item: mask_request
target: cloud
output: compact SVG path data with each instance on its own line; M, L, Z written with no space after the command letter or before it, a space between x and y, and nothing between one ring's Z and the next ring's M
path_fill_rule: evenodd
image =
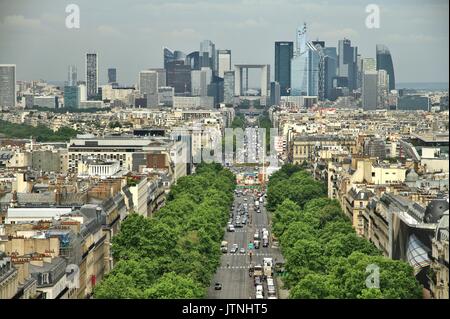
M331 30L329 28L327 31L321 32L320 31L320 36L326 38L339 39L348 38L352 39L359 37L359 33L355 30L351 28L342 28L340 29Z
M99 34L103 36L109 36L116 37L121 36L121 32L115 28L111 26L107 25L101 25L96 29Z
M174 30L167 33L168 35L168 36L176 38L199 38L200 36L200 34L198 32L191 28L183 28L185 29L178 30Z
M15 29L19 28L26 29L34 29L41 28L42 26L41 21L38 19L32 19L26 18L22 15L12 15L4 17L3 26L6 27L10 27Z

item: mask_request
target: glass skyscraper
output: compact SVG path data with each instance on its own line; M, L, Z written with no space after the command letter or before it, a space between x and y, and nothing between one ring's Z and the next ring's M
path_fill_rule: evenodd
M281 96L288 96L291 86L291 60L293 57L293 42L285 41L279 41L275 43L275 81L279 83L280 87L280 92Z
M389 90L394 90L395 88L395 77L393 64L391 55L389 49L384 45L380 44L376 45L376 69L379 70L386 70L389 77Z
M0 64L0 110L3 108L14 108L16 105L16 65L10 64Z
M117 81L117 73L116 68L109 68L108 71L108 83L116 83Z
M357 47L352 47L350 39L346 39L342 40L339 40L338 45L338 73L339 77L348 77L348 87L350 91L351 91L357 88L357 58L358 54L357 51Z
M333 78L335 78L337 74L337 61L338 63L337 51L335 47L326 47L323 49L324 55L324 95L325 99L332 99L333 83Z
M96 53L87 53L86 56L86 79L87 95L87 99L90 100L95 100L98 94L97 89L98 91L98 58Z
M212 41L208 40L205 40L200 43L200 52L199 50L200 58L200 67L210 67L214 74L215 74L217 70L216 59L216 52L215 45Z
M235 79L235 72L233 71L225 71L224 74L224 103L227 104L232 104L234 103L234 99Z
M297 30L296 50L291 61L291 96L317 96L318 94L320 54L317 49L312 43L307 41L306 24L302 28Z
M79 108L80 98L80 91L78 86L65 86L64 89L64 107L74 109Z
M77 84L77 69L75 65L70 65L68 68L68 85L71 86L76 86Z

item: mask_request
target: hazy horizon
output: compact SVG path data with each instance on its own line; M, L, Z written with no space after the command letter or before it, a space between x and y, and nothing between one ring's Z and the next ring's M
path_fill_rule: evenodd
M165 46L188 53L199 50L200 40L211 39L218 49L232 49L232 64L244 63L271 64L271 79L273 79L274 41L294 41L297 26L307 22L310 40L323 39L327 46L337 46L338 39L349 38L363 57L375 57L375 46L379 43L385 44L390 50L393 59L397 83L448 83L449 56L448 25L448 1L438 0L423 2L417 0L377 1L380 8L380 29L368 29L365 25L367 2L353 0L344 1L248 0L184 0L122 1L94 2L85 0L57 1L46 0L38 1L10 1L0 0L0 64L9 63L17 65L17 80L32 80L65 81L67 77L67 66L73 64L77 66L79 80L84 80L84 58L87 51L96 51L99 57L99 83L106 83L107 68L113 67L117 68L118 83L125 85L132 85L137 82L138 72L143 69L163 66L162 47ZM66 29L65 24L65 6L75 2L80 8L81 29Z

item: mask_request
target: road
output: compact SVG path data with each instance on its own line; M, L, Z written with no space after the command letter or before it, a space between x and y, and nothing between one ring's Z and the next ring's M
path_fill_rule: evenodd
M247 202L249 209L249 222L241 228L236 228L236 232L226 232L223 239L228 242L228 253L224 253L221 258L221 264L214 276L208 291L208 298L213 299L255 299L255 288L253 278L249 276L249 268L251 263L252 265L263 264L263 257L272 257L273 259L281 260L281 255L279 249L271 247L271 241L268 248L261 245L259 249L254 249L251 261L247 249L248 243L253 242L253 236L256 230L264 228L268 229L271 236L271 231L268 222L266 210L264 205L261 206L261 213L256 213L254 206L255 198L253 194L239 197L235 194L234 203L234 215L241 203ZM230 249L233 244L237 244L240 248L245 247L246 254L236 253L230 253ZM222 290L214 290L214 284L219 281L222 285Z

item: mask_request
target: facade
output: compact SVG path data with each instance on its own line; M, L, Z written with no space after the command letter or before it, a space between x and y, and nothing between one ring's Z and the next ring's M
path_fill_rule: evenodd
M217 69L216 52L215 45L212 41L208 40L205 40L200 43L200 49L199 53L200 57L200 67L208 67L212 70L215 75L217 71Z
M386 70L382 69L380 69L379 71L378 69L377 80L377 86L378 104L379 108L387 109L389 106L389 77Z
M0 251L0 299L10 299L14 297L17 291L18 287L18 270L16 269L11 261L11 257L7 257L5 253Z
M350 39L345 39L343 40L339 40L338 45L338 75L341 77L346 77L348 80L348 87L350 91L351 91L357 88L357 47L352 47Z
M362 61L362 73L363 75L365 71L376 71L376 60L372 58L363 58Z
M224 79L220 77L214 75L213 74L211 83L208 85L207 92L207 96L209 97L213 97L213 102L214 106L218 105L218 104L223 102L224 98Z
M217 75L222 78L224 78L224 73L228 71L231 71L231 50L217 50Z
M325 99L332 100L333 82L333 78L335 78L337 74L337 68L338 60L337 51L335 47L326 47L323 49L324 55L324 95Z
M201 70L192 70L191 73L191 95L194 96L207 96L208 91L208 87L211 83L212 79L212 70L208 67L202 67Z
M280 84L277 82L271 82L270 91L270 104L273 105L279 105L281 100Z
M362 106L364 110L373 110L377 109L377 100L378 92L377 87L378 77L377 79L378 74L377 71L365 71L363 76L362 99Z
M16 106L16 64L0 64L0 109L15 108Z
M156 71L144 70L139 73L139 89L141 94L146 98L147 102L147 107L158 107L158 74Z
M79 86L65 86L64 89L64 107L67 108L79 108L80 98Z
M109 68L108 71L108 83L111 84L113 83L117 83L117 72L116 68Z
M87 53L86 56L86 77L87 99L90 100L94 100L97 98L98 90L98 58L97 53Z
M68 68L68 80L67 85L70 86L76 86L77 84L77 69L75 65L70 65Z
M389 91L391 90L395 90L395 76L393 64L392 59L392 57L388 48L384 45L378 44L376 47L376 69L379 70L386 70L389 77Z
M431 101L430 103L430 98L426 96L416 95L403 95L405 96L398 97L397 104L397 110L404 111L416 111L420 110L425 111L430 111Z
M48 108L57 109L59 106L59 100L57 96L34 96L34 106Z
M165 87L166 85L166 79L167 77L166 70L162 68L151 68L148 70L157 72L158 76L158 87Z
M212 96L199 96L193 97L179 96L175 96L173 99L173 107L175 108L186 109L210 109L214 108L214 97Z
M173 106L174 90L174 88L172 87L163 86L158 88L158 96L159 104L163 106Z
M279 41L275 43L275 81L279 83L280 87L280 92L281 96L285 96L290 95L291 83L291 59L293 58L294 46L293 42L289 41Z
M192 70L198 70L201 68L200 65L200 55L199 51L193 51L187 55L185 60L185 64L190 66Z
M321 59L321 53L315 45L307 40L307 34L306 25L301 29L299 28L297 32L297 45L291 61L291 95L296 96L317 96L319 93L319 71Z
M233 71L227 71L225 72L224 73L224 103L227 104L234 104L234 100L235 80L235 72Z
M191 68L189 65L185 65L184 61L174 61L168 63L166 71L167 71L167 86L173 87L176 95L186 95L190 94L191 90Z

